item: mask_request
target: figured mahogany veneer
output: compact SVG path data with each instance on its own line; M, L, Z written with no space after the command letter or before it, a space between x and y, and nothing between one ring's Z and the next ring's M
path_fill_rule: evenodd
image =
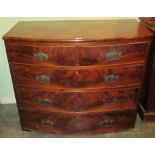
M38 68L33 66L19 65L11 64L10 67L11 67L12 75L14 81L14 85L21 86L31 87L33 82L33 87L40 88L50 88L55 89L76 88L109 88L125 86L130 86L141 85L141 82L143 77L144 65L142 64L127 66L108 67L94 68L76 68L64 69L44 67L39 67L39 70ZM42 76L46 76L48 80L49 81L45 81L39 80L36 78ZM110 76L115 76L113 81L111 81Z
M118 131L134 127L134 123L136 116L136 112L135 110L115 112L109 113L91 113L75 114L56 112L50 113L46 112L34 111L27 111L19 110L22 122L22 128L28 130L32 130L45 131L51 133L55 133L59 134L61 133L70 134L74 133L75 134L81 133L83 134L87 134L91 132L91 134L106 132L114 131Z
M23 63L30 64L47 65L53 65L70 66L75 66L76 64L77 53L77 49L73 46L67 47L62 47L38 46L31 46L12 44L7 44L7 49L10 53L8 58L10 62ZM40 52L44 53L48 55L48 57L46 61L38 60L34 57L34 53L38 53Z
M26 108L30 110L33 109L40 109L42 112L43 110L50 111L55 111L56 108L59 111L65 111L76 112L81 111L79 112L86 111L92 111L97 109L95 108L102 109L102 111L115 110L116 108L121 109L127 107L135 107L137 103L137 97L139 93L139 89L137 88L122 89L104 90L96 90L90 91L92 90L82 92L82 91L78 92L68 91L50 91L39 89L34 89L19 87L15 87L16 93L17 98L19 106L20 109L24 109Z
M134 127L137 112L136 111L144 75L146 61L150 45L152 34L143 25L138 22L133 20L99 21L89 21L68 21L20 22L6 34L3 38L4 39L16 96L21 122L22 129L27 130L34 130L52 133L73 134L71 133L82 134L94 134L108 132L119 131L129 129Z
M127 63L144 61L144 60L146 56L146 52L149 44L147 43L149 42L136 42L138 43L133 43L123 44L113 45L97 46L79 47L79 64L80 66L84 66L97 65L95 64L102 65L110 65L118 63L120 64L123 63ZM113 53L118 54L118 57L114 58L116 59L108 58L108 54L112 54Z
M29 45L13 44L7 43L7 50L9 53L8 58L10 62L28 64L43 65L52 66L56 65L61 66L75 66L80 65L78 66L99 65L105 65L121 63L139 62L143 62L145 58L147 53L145 51L147 50L148 46L149 45L147 41L142 41L144 42L129 43L125 44L107 45L100 46L102 45L94 46L63 46L61 47L57 45L58 46L41 45L43 46L35 45ZM34 56L35 53L39 53L40 51L48 56L47 60L37 60ZM113 59L108 58L107 55L112 53L113 52L119 54L119 58Z

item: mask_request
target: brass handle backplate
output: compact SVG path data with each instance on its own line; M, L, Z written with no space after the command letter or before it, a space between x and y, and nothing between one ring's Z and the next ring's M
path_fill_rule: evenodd
M108 83L115 82L119 80L119 76L114 74L111 74L105 77L105 82Z
M111 126L114 122L114 120L104 120L102 121L101 122L101 127L106 127Z
M53 121L46 119L48 120L41 120L41 124L47 127L53 127Z
M50 82L50 77L46 75L38 75L40 76L36 76L36 80L40 82L46 83Z
M113 52L107 52L105 56L106 56L106 59L111 61L118 60L121 58L121 52L115 51L111 51Z
M33 53L33 57L37 60L42 61L47 61L48 59L48 54L46 54L42 52L35 52L37 53Z
M38 101L42 104L47 105L51 105L52 103L52 101L50 99L46 98L42 99L41 99Z

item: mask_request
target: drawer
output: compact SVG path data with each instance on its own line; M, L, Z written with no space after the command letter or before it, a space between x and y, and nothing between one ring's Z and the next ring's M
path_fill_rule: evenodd
M107 88L120 87L133 86L139 84L141 84L143 76L144 66L143 64L138 65L113 67L113 68L109 67L93 68L71 68L67 70L67 69L56 68L44 67L40 67L24 65L20 65L10 64L11 68L12 75L14 82L15 85L22 85L26 87L41 88L59 89L72 88Z
M16 96L18 103L18 107L21 109L28 109L32 110L37 109L49 111L68 111L72 112L87 111L92 111L98 109L102 110L103 111L111 111L117 109L122 109L126 108L135 107L137 106L137 100L139 96L139 89L137 88L122 89L110 90L100 90L81 92L83 91L77 92L53 91L49 91L37 89L31 89L20 87L15 87L16 91Z
M28 64L42 65L51 66L55 65L66 66L74 66L78 64L78 62L80 66L99 65L107 65L112 64L123 63L138 62L143 61L147 54L147 50L149 43L147 42L142 42L138 43L134 43L117 45L85 46L81 47L81 46L78 48L74 46L50 46L30 45L26 45L14 44L6 43L6 47L8 55L9 62L12 62Z
M79 47L79 64L80 66L99 65L108 65L120 63L127 63L144 61L145 58L147 54L148 42L143 42L139 43L125 44L117 45L113 45L95 46Z
M136 114L135 110L128 110L130 111L126 111L107 113L88 113L80 114L62 113L58 112L52 113L43 112L39 111L20 111L20 116L21 120L22 128L28 130L36 130L43 131L51 133L67 134L72 133L88 133L90 132L91 134L95 133L106 132L110 132L123 130L134 127L135 120L136 116Z
M10 44L6 44L7 51L9 62L23 63L26 64L45 65L55 65L70 66L74 66L76 63L76 48L73 46L68 47L66 46L62 47L42 46L32 46L24 45Z

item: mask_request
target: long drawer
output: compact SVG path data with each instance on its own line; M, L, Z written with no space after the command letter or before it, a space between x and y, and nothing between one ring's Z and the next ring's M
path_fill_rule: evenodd
M115 45L109 45L87 46L80 46L82 45L74 46L60 46L40 45L29 45L15 44L11 44L7 43L7 50L9 62L40 65L44 65L51 66L49 65L68 66L73 66L78 65L82 66L101 65L107 65L125 63L137 62L144 61L145 58L147 54L147 51L149 43L149 42L144 41L146 42L136 42L120 44L119 43Z
M137 105L137 101L139 94L139 88L118 89L110 90L100 90L79 92L55 91L51 91L36 89L32 89L21 87L15 87L16 92L16 96L18 103L18 107L21 109L28 109L33 110L38 109L42 111L46 110L47 111L68 111L73 112L88 111L92 111L98 109L102 110L103 111L111 111L117 109L125 109L138 106Z
M22 65L10 64L12 75L14 81L14 85L22 85L26 87L44 88L48 88L52 89L53 88L61 89L68 88L108 88L119 87L123 86L124 87L133 85L141 84L143 78L144 66L143 64L132 65L128 66L120 66L93 68L89 67L85 68L72 68L68 69L54 68L39 66L38 67L29 65Z
M89 133L93 134L98 133L108 132L124 130L126 129L133 128L134 126L136 116L136 112L135 110L123 111L117 112L117 111L110 113L93 113L75 114L57 112L53 113L49 113L41 111L21 111L20 109L20 115L22 126L23 129L28 130L35 130L47 132L51 133L66 134L77 133L81 133L85 134Z

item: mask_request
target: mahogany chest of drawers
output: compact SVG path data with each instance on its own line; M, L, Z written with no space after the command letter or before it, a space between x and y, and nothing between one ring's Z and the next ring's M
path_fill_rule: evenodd
M89 20L83 21L78 20L76 21L50 21L20 22L11 29L3 38L5 42L6 49L18 106L22 129L25 130L34 130L52 133L71 134L92 134L117 131L125 130L134 127L137 111L137 107L145 70L145 65L152 35L143 25L134 20L124 20L94 21Z

